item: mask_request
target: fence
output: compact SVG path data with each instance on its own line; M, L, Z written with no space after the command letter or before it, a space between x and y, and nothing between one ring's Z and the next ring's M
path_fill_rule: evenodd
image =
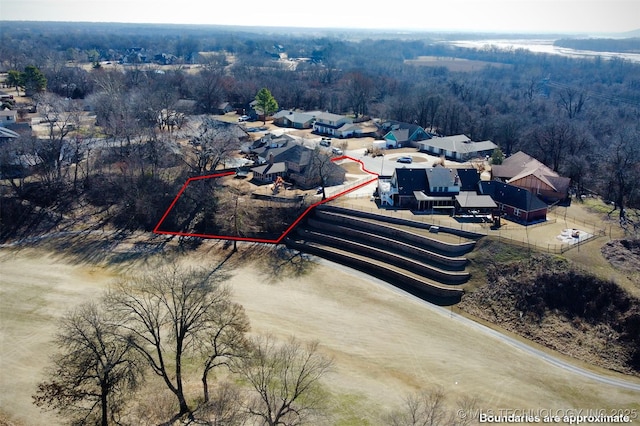
M605 235L603 230L601 234L591 234L587 237L579 239L574 243L549 243L545 244L535 241L530 241L527 236L522 237L518 237L511 235L503 235L499 233L486 234L500 241L526 248L533 249L538 251L556 254L562 254L569 250L576 248L579 250L583 244L604 235Z
M406 210L394 209L382 209L372 205L369 197L362 196L335 200L335 204L345 208L393 217L406 219L426 224L456 229L465 232L470 232L492 237L502 241L538 251L556 254L561 254L574 248L579 250L582 245L596 238L607 235L606 227L564 214L553 213L554 218L550 218L544 222L525 226L510 222L494 230L489 223L480 223L476 222L470 223L461 222L447 215L426 213L422 214ZM579 227L590 235L582 237L571 243L545 243L536 239L546 230L540 228L560 224L566 222L568 228Z

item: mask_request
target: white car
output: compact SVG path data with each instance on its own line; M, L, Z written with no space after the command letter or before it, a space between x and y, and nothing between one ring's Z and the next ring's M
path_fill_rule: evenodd
M245 122L250 120L250 117L247 115L241 115L243 116L239 117L238 121L241 122Z

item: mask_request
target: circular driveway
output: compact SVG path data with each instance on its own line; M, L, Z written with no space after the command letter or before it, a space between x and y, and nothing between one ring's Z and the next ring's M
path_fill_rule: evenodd
M368 171L381 175L391 176L396 168L429 168L440 162L440 158L432 155L416 151L416 148L403 148L386 150L384 156L372 157L368 155L364 155L365 149L346 150L344 155L360 160ZM413 163L400 163L396 160L401 157L412 157ZM456 167L465 163L460 163L446 160L444 164L448 167Z

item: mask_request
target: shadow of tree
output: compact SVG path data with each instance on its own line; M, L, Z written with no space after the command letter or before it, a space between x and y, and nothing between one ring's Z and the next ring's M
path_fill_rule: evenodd
M247 243L241 245L235 261L242 265L248 262L254 262L262 274L268 282L274 283L286 278L294 278L303 276L311 272L316 265L311 256L293 249L291 249L281 244L277 245L258 243Z

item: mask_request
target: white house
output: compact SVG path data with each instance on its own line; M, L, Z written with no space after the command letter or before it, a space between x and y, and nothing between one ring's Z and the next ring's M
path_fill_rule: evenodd
M316 120L313 126L313 131L322 134L330 135L336 137L346 137L348 132L345 132L353 122L351 118L341 115L324 112L316 116Z
M8 125L16 123L17 115L16 111L14 110L5 109L1 111L0 112L0 126L5 127Z

